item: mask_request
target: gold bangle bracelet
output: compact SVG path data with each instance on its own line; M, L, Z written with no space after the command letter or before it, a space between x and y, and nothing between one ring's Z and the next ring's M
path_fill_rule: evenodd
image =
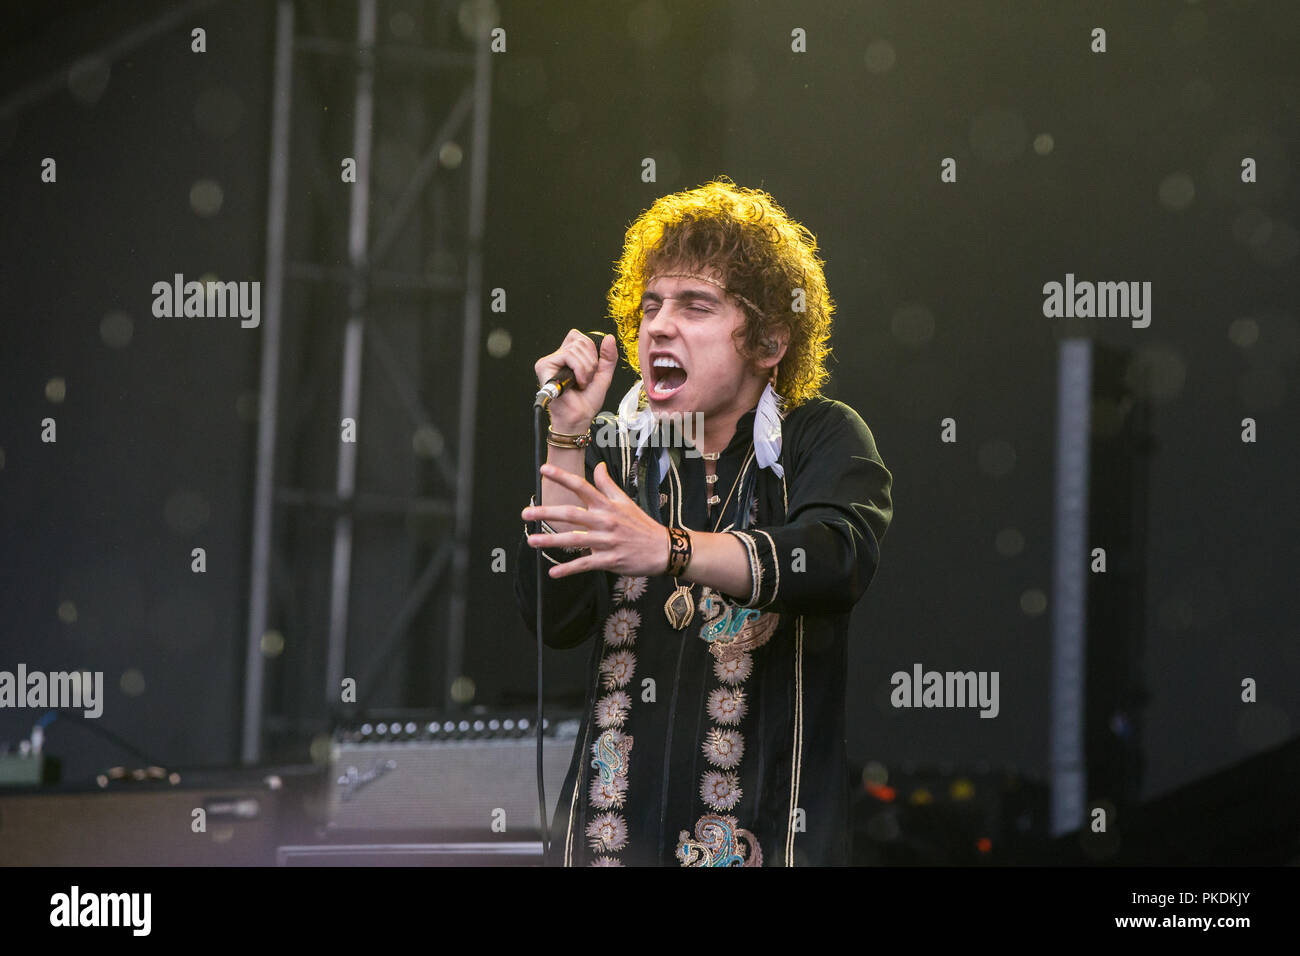
M555 447L563 448L584 449L592 443L592 436L590 428L584 433L574 434L557 433L548 426L547 443Z

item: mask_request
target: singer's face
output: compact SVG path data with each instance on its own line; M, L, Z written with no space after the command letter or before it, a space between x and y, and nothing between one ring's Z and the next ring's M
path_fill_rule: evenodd
M639 332L639 356L642 375L652 410L691 414L699 412L708 417L748 411L756 402L766 379L758 375L740 355L734 335L745 323L744 307L717 286L699 279L684 277L655 278L647 287L642 300L643 314ZM679 368L668 367L667 358Z

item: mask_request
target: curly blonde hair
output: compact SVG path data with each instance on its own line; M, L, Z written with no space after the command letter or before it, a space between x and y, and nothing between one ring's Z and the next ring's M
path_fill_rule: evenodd
M788 346L779 367L776 388L791 409L818 395L829 375L826 366L834 304L827 287L815 237L808 229L791 219L767 192L737 186L724 175L702 186L661 197L629 227L608 298L609 311L629 364L640 375L638 339L642 315L641 300L650 277L667 272L700 272L716 268L727 290L749 299L761 312L742 302L746 321L735 334L738 351L748 363L766 356L761 342L779 331L788 334ZM795 311L795 290L802 290L804 311Z

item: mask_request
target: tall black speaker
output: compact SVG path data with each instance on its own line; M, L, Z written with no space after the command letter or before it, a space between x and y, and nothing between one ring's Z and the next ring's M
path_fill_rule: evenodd
M1090 445L1088 556L1085 748L1089 806L1108 801L1118 808L1135 806L1140 798L1145 767L1142 746L1142 715L1148 696L1142 673L1147 586L1146 571L1149 462L1156 445L1151 429L1151 412L1142 364L1135 362L1132 351L1112 349L1094 341ZM1097 548L1104 549L1105 571L1094 570Z

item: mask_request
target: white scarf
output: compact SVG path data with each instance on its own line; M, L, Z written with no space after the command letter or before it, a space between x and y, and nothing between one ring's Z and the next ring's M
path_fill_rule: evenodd
M760 398L754 417L753 437L756 457L760 467L770 468L777 477L784 477L784 471L778 460L782 445L782 422L779 406L781 399L770 381ZM637 459L653 433L655 423L654 412L648 407L640 409L640 400L643 389L643 380L637 380L619 403L618 417L628 429L636 444ZM668 450L664 447L660 454L659 464L661 477L666 480L669 469Z

